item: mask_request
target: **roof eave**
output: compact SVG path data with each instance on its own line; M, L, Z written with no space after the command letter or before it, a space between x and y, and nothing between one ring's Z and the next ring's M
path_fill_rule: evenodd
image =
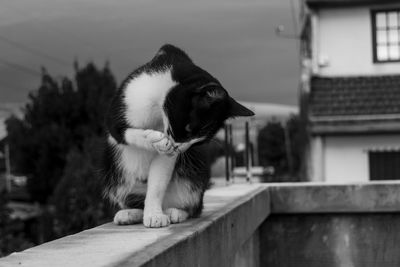
M310 118L309 128L311 134L316 135L327 135L368 134L379 134L400 133L400 119L376 119L372 118L369 120L336 120L314 121Z
M372 5L393 4L399 4L398 0L378 0L380 1L374 0L323 0L306 0L306 5L310 8L314 8L335 7L348 7L355 6Z
M311 122L344 122L353 121L351 122L358 121L385 121L396 120L400 120L400 113L396 113L394 114L373 114L351 115L333 115L319 116L311 115L309 119L310 119Z

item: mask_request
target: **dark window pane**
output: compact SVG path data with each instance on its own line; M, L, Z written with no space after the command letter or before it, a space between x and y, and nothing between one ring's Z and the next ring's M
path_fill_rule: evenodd
M396 180L400 179L400 151L394 152L369 152L369 162L370 176L370 180Z

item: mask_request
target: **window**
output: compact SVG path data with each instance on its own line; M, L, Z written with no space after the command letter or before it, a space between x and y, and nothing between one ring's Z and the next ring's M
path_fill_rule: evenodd
M372 17L373 45L373 52L374 62L389 62L400 61L400 9L395 10L376 10L371 13Z
M369 162L370 180L400 180L400 151L392 151L388 152L376 151L369 151Z

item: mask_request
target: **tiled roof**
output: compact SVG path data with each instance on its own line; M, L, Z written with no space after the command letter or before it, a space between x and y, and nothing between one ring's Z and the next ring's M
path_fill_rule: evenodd
M339 6L353 5L374 4L389 4L398 3L398 0L306 0L306 4L309 6L336 6L341 5Z
M395 76L344 77L325 78L319 77L313 77L311 83L311 89L309 101L310 116L335 116L358 115L398 114L400 114L400 75Z

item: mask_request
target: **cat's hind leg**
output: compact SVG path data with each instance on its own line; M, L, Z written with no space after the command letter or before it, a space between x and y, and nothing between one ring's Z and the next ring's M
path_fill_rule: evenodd
M132 193L126 196L125 200L120 205L121 210L116 213L114 217L114 223L118 225L126 225L131 224L142 223L143 219L143 214L144 204L146 185L139 183L134 188L137 193Z
M183 179L175 177L171 180L169 185L164 199L163 208L165 212L168 216L171 223L181 223L189 218L198 216L200 214L202 206L202 191L195 186L187 179Z
M119 225L128 225L132 224L141 223L143 220L143 209L122 209L117 212L114 217L114 224Z
M186 211L182 209L174 208L169 208L165 210L166 216L167 214L169 218L171 223L176 224L174 223L179 223L185 221L189 217L189 213Z

